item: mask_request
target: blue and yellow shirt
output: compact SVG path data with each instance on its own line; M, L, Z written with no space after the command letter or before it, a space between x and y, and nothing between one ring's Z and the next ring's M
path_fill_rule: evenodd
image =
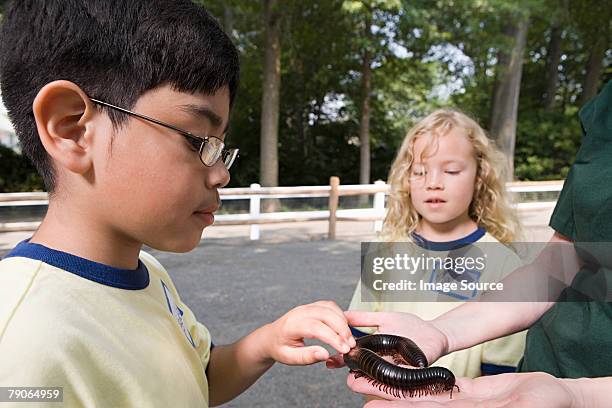
M141 251L137 270L121 270L36 244L23 241L0 262L0 386L41 387L63 387L64 407L208 407L208 385L205 371L209 360L211 342L208 330L198 322L187 306L183 304L167 272L153 256Z
M514 372L523 354L524 348L526 331L483 343L464 350L457 351L440 358L434 365L448 368L458 377L469 377L474 378L482 375ZM494 245L497 249L496 256L488 260L486 269L473 277L476 281L489 282L498 282L521 265L521 260L511 249L504 246L481 227L472 233L457 240L445 242L433 242L413 233L412 242L440 258L444 258L451 251L476 244ZM411 313L425 320L432 320L462 304L462 300L466 300L462 293L444 295L455 301L408 301L404 302L379 300L372 302L361 301L361 280L356 287L349 310L398 312ZM435 280L436 270L432 270L423 278L427 281ZM370 298L376 299L377 294L371 293ZM371 331L366 328L367 333Z

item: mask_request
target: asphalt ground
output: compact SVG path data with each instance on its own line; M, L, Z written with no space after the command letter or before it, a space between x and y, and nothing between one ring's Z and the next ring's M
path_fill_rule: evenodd
M360 241L331 241L323 240L273 243L248 241L240 238L202 240L198 248L188 254L180 255L152 251L159 261L167 268L183 300L209 329L215 344L232 343L262 325L276 319L295 306L325 299L335 300L343 310L347 307L359 277L360 263ZM294 367L276 364L247 391L224 406L233 407L356 407L363 405L361 396L353 394L346 386L347 369L329 370L321 363L312 366Z

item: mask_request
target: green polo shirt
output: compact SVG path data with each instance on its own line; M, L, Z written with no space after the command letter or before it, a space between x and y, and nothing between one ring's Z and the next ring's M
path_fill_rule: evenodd
M518 371L544 371L556 376L567 378L612 376L612 302L585 300L583 293L612 293L612 89L611 80L598 96L588 102L580 111L583 136L582 145L566 180L549 225L559 233L573 240L579 257L586 263L575 277L571 287L565 290L561 296L565 301L558 302L529 329L524 357ZM597 243L595 247L587 243Z

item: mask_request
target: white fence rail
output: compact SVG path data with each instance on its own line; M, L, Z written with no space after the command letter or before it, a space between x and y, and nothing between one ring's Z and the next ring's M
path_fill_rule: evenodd
M328 186L264 187L254 184L247 188L228 188L219 190L222 201L237 200L249 200L249 214L215 214L215 225L250 225L250 239L257 240L260 236L259 225L264 224L325 220L329 220L329 236L332 240L335 236L335 225L337 221L373 221L375 231L380 231L385 214L385 200L390 188L383 180L367 185L339 185L339 179L332 177ZM261 199L313 198L329 198L328 210L300 211L292 211L261 213ZM47 192L32 192L28 193L0 193L0 207L40 206L48 204ZM508 191L515 193L561 192L563 181L547 181L545 182L513 182L507 184ZM374 195L373 208L338 209L338 197L343 196L365 195ZM18 222L0 223L0 232L21 231L33 231L39 226L40 221L33 222ZM516 204L519 211L543 211L550 210L556 201L526 202Z

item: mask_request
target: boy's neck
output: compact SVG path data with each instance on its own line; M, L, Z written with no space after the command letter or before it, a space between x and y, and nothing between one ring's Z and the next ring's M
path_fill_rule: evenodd
M419 222L416 232L421 236L429 241L438 242L444 242L453 241L464 237L470 234L476 230L478 226L466 213L465 216L443 223L432 223L422 218Z
M74 203L61 202L61 210L56 202L50 201L47 213L38 229L29 241L38 244L116 268L132 270L138 268L138 258L142 243L137 242L132 239L113 230L110 226L101 224L93 217L74 207Z

